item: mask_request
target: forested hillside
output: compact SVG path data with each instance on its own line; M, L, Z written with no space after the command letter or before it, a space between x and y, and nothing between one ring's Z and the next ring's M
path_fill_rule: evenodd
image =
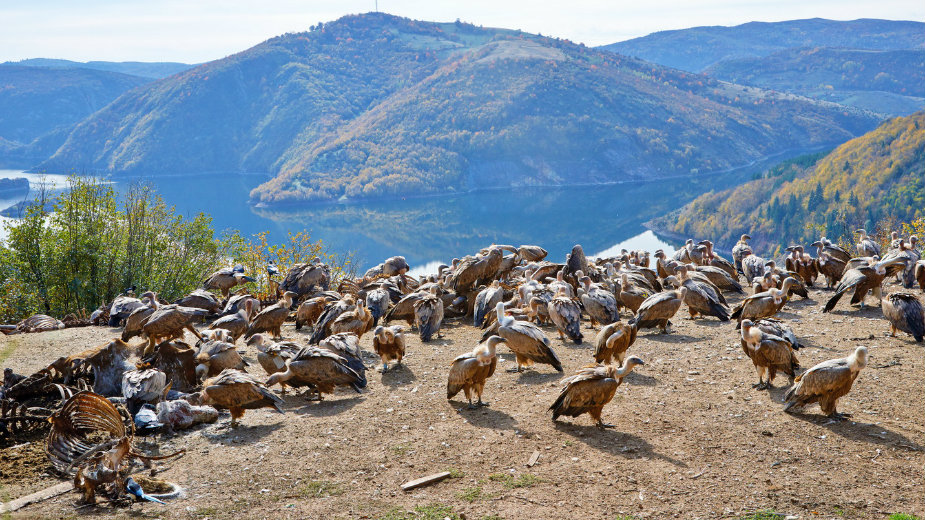
M659 220L655 225L684 236L718 236L717 244L730 248L742 233L750 233L755 250L765 253L779 252L780 243L809 242L823 235L833 239L849 236L853 230L863 227L870 231L881 222L908 222L925 216L925 111L908 116L889 120L872 132L850 141L828 153L789 161L770 170L759 178L733 189L703 195L684 208L678 217Z
M280 36L236 55L191 69L128 94L81 123L53 157L39 166L50 171L77 169L113 173L268 172L279 176L251 193L256 202L271 203L447 192L497 186L554 185L663 178L733 168L770 155L846 140L875 127L875 115L756 89L747 89L553 38L457 23L438 24L373 13L349 16L306 32Z

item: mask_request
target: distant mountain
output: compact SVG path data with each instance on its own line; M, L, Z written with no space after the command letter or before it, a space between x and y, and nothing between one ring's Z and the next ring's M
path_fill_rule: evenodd
M767 56L781 50L797 48L835 47L876 50L892 50L925 49L925 23L910 21L898 21L871 19L840 21L816 18L779 22L752 22L732 27L710 26L652 33L646 36L604 46L606 50L692 72L700 72L724 60Z
M716 78L736 83L789 92L893 115L907 115L925 108L925 49L885 51L833 48L802 48L779 51L767 56L726 60L708 67L703 73Z
M6 63L10 64L35 67L54 68L78 68L108 71L154 79L160 79L191 68L196 65L173 62L120 62L98 61L80 62L60 59L35 58Z
M829 153L786 162L770 170L759 178L732 189L703 195L686 206L678 214L655 220L652 227L687 237L709 237L725 248L730 248L743 232L751 235L753 248L765 255L779 253L780 244L799 243L806 244L824 235L834 240L850 235L853 230L863 227L871 231L880 222L896 224L925 216L925 110L906 117L891 119L869 133L845 143Z
M136 174L175 172L267 172L278 176L252 192L253 201L271 203L452 192L477 188L540 185L589 184L681 176L742 166L762 157L846 140L874 127L879 120L871 113L726 83L556 39L464 24L422 22L373 13L343 18L307 33L287 34L227 58L211 62L132 91L80 123L57 153L38 167L52 171L81 170Z
M29 167L46 158L62 144L75 124L108 104L126 91L149 82L150 78L144 78L106 71L83 69L44 68L5 64L0 64L0 167Z

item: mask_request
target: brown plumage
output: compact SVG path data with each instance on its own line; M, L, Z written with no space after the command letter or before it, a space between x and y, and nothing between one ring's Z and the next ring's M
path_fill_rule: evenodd
M651 296L656 293L649 287L641 286L633 282L627 273L621 273L621 280L617 285L615 294L619 299L621 304L630 309L635 315L638 311L640 306Z
M925 261L920 261L916 263L915 272L915 277L918 283L921 290L925 293Z
M117 338L91 351L86 351L80 365L92 367L94 377L93 382L93 391L107 397L121 395L121 384L124 373L135 368L128 360L136 354L136 350Z
M256 298L250 294L245 293L243 294L236 294L231 296L226 302L221 314L226 315L234 314L244 307L247 301L252 301L252 313L256 313L262 310L261 302Z
M355 334L360 338L372 328L373 318L371 314L366 307L364 300L359 300L353 310L342 313L331 323L330 328L331 334L346 332Z
M244 370L246 365L245 361L237 351L234 344L221 341L204 341L199 343L199 349L196 356L196 373L199 378L205 378L217 375L226 369Z
M631 356L621 368L611 365L581 368L575 375L563 380L565 386L551 407L554 422L561 416L577 417L585 413L589 414L599 428L610 428L614 426L602 422L602 408L612 400L618 387L636 365L645 365L639 357Z
M626 324L619 322L606 325L602 328L595 339L595 345L594 358L597 363L606 364L611 364L612 360L616 359L618 365L622 366L624 361L625 353L630 346L635 342L638 330L635 325Z
M367 384L365 372L366 368L362 358L362 352L359 345L359 340L358 336L352 333L335 333L318 343L317 347L336 354L345 360L348 366L360 376L360 381L356 384L361 388L365 388Z
M360 393L365 380L347 365L347 361L340 356L327 350L315 347L304 347L295 357L287 362L285 371L272 374L267 380L266 384L271 387L275 384L283 382L292 387L310 387L317 395L317 400L322 401L324 393L332 393L337 386L351 386L356 392Z
M293 265L289 270L283 282L279 284L279 289L283 291L290 291L295 293L297 298L314 292L320 290L328 290L330 282L331 276L329 267L316 258L310 263L301 263Z
M187 307L200 308L205 310L212 314L219 313L222 309L221 303L216 296L212 293L203 289L196 289L189 294L175 301L176 304Z
M515 355L517 367L509 370L518 372L535 363L543 363L552 365L559 372L563 371L561 363L550 345L550 341L540 329L531 323L516 320L512 317L505 315L503 303L499 303L496 307L498 326L498 335L505 339L508 347Z
M838 399L847 394L850 390L859 373L867 364L868 350L864 347L858 347L853 353L845 358L836 359L825 361L814 366L795 379L796 383L789 389L784 398L787 405L784 411L789 412L796 408L800 408L813 403L818 402L824 414L836 420L842 420L851 414L837 413L836 408Z
M374 327L378 325L379 319L387 314L391 301L390 282L384 281L379 286L368 291L365 297L366 305L372 317Z
M580 344L583 340L583 336L580 330L581 318L581 310L578 304L573 300L565 295L564 291L560 289L559 294L546 305L551 319L556 327L560 338L564 341L566 335L576 344Z
M494 280L491 285L479 291L476 297L473 312L473 326L482 326L485 321L487 316L492 314L498 302L503 301L504 291L498 280Z
M148 338L148 344L145 350L145 355L150 354L156 345L162 341L177 338L182 338L184 330L188 330L195 336L201 339L201 335L194 327L193 322L208 314L206 310L179 306L174 304L160 307L154 311L144 324L142 328L143 332Z
M795 279L789 277L783 281L781 290L773 287L766 291L751 295L740 302L733 310L731 317L737 320L737 330L741 327L742 320L747 319L754 320L760 318L772 317L778 313L788 301L787 293L791 285L797 282Z
M482 394L486 380L493 375L497 365L496 348L498 344L506 342L501 336L491 336L488 340L478 346L471 352L459 356L452 362L448 377L447 390L447 400L451 399L462 390L465 394L468 401L470 409L489 405L482 401ZM474 405L471 394L475 394L477 401Z
M322 296L317 296L309 299L301 303L296 312L295 326L296 330L300 330L303 326L307 325L313 327L324 310L329 300Z
M256 334L247 340L247 345L255 347L258 352L256 357L258 362L267 374L271 375L275 373L285 371L287 361L296 357L302 347L296 343L287 341L275 342L270 341L261 334ZM286 388L286 383L281 383L284 392Z
M373 344L373 348L376 354L380 356L383 366L382 370L384 374L388 369L388 364L393 360L400 366L405 353L405 341L402 326L383 326L379 325L374 331Z
M432 287L430 292L424 294L414 305L415 321L417 325L420 338L422 342L429 342L434 334L438 334L443 321L444 311L444 305L442 299L438 297L436 287Z
M331 325L343 314L355 310L356 306L356 297L351 294L346 294L339 300L328 304L322 313L318 318L309 340L310 344L316 344L331 334Z
M401 319L405 321L409 327L413 327L415 323L414 305L424 294L424 292L415 292L403 296L385 315L385 321L389 322L394 319Z
M721 290L745 294L743 288L739 283L736 276L732 276L726 270L710 265L705 266L695 266L693 272L700 273L715 286Z
M751 238L748 234L742 234L739 240L732 249L732 256L735 269L739 272L743 272L742 260L747 256L752 253L752 251L748 243Z
M721 321L729 321L729 311L724 302L720 297L721 293L714 285L690 278L687 266L681 266L679 273L681 277L680 285L686 289L683 300L687 305L692 320L700 315L717 317Z
M467 292L478 286L491 280L497 272L503 258L503 253L501 249L497 248L491 248L486 255L475 257L468 257L462 260L451 275L450 287L459 294Z
M239 285L254 281L254 279L247 276L244 273L235 271L233 268L224 268L215 272L206 279L203 283L203 289L217 289L221 291L223 297L227 297L231 289Z
M792 347L791 342L784 338L766 333L752 323L751 319L742 320L741 333L743 351L749 356L758 374L759 382L752 387L762 389L771 388L777 372L781 371L788 375L791 379L795 377L795 372L799 367L799 361ZM763 379L767 370L767 379Z
M167 388L167 377L165 373L156 369L137 369L124 372L121 383L121 394L126 400L126 405L130 413L134 415L144 403L155 403L162 398Z
M883 314L890 323L891 336L895 337L897 330L908 333L913 336L916 342L922 342L925 337L925 309L920 301L914 294L906 292L897 292L887 296L882 305Z
M234 314L229 315L219 318L209 325L208 329L212 330L219 329L227 330L231 337L233 343L236 343L239 338L247 331L253 311L253 299L249 299L245 301L244 307Z
M176 341L159 343L153 353L145 357L137 365L138 369L154 368L164 372L172 389L181 392L190 392L199 384L196 375L196 351L184 342Z
M823 312L830 312L846 292L853 291L851 304L861 304L861 308L864 309L864 300L868 292L874 291L874 295L882 303L881 283L893 270L894 266L902 264L902 260L894 259L848 269L835 289L835 293L824 306Z
M148 296L147 302L133 310L129 316L125 320L125 325L122 332L121 339L128 342L130 339L143 333L143 327L149 318L159 306L156 293L146 293Z
M706 246L706 257L700 267L711 267L719 269L723 271L735 281L738 277L736 267L732 262L715 253L714 245L710 240L705 240L700 243Z
M803 246L794 246L788 249L791 253L786 259L785 264L786 270L796 272L808 287L812 287L819 273L817 260L812 258L809 254L805 254Z
M590 318L592 327L596 327L598 324L605 325L612 323L619 320L618 308L616 297L613 293L599 286L592 286L591 279L587 276L582 276L579 281L583 285L579 290L580 299L586 312Z
M281 338L281 328L288 316L294 299L298 296L290 291L285 291L277 303L267 307L259 312L253 319L247 328L244 335L245 339L259 332L270 332L275 340Z
M548 252L540 246L532 245L521 245L517 250L518 255L527 262L538 262L543 260L547 256Z
M245 372L233 369L226 369L216 376L205 381L201 391L191 395L188 399L193 405L211 405L217 408L230 410L231 416L231 425L235 427L239 418L243 417L246 409L272 408L284 414L282 407L283 401L253 376Z
M826 278L827 288L833 288L841 279L845 270L846 262L837 257L835 257L826 252L823 242L819 241L811 244L817 248L817 257L816 262L819 273Z
M648 297L640 306L635 317L628 322L632 325L636 325L637 329L654 328L658 328L664 333L668 333L669 320L676 314L687 293L687 288L682 286L678 290L670 291L664 291Z

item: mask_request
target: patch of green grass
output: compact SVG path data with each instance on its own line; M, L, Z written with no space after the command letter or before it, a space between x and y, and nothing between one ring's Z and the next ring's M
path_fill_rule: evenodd
M457 494L457 498L472 503L477 501L483 497L483 492L481 487L478 486L474 487L468 488L461 492Z
M446 518L453 520L460 520L460 516L452 511L452 507L440 505L431 505L427 506L416 506L412 511L408 511L399 509L393 509L377 520L443 520Z
M340 495L344 493L344 491L339 484L327 481L315 481L313 480L299 487L298 492L300 496L311 498L317 498Z
M200 507L195 509L193 513L196 517L203 518L207 517L214 518L218 513L218 509L214 507Z
M391 447L392 453L397 456L403 456L409 452L411 448L409 445L399 445Z
M447 470L450 474L449 478L455 479L456 478L461 478L465 476L465 474L459 470L454 468L452 468Z
M489 475L490 480L502 483L504 487L509 489L529 487L544 481L541 479L531 474L527 473L520 474L516 478L512 475L499 473Z
M570 447L574 446L574 441L569 440L565 440L562 445L566 447Z
M17 339L8 340L7 345L0 348L0 363L4 362L15 352L19 345L19 340Z
M922 520L918 517L910 514L900 513L896 513L889 515L888 520Z
M501 516L495 515L485 515L487 516L483 516L481 520L504 520Z
M737 518L736 520L782 520L785 516L785 515L768 510L761 511L756 511Z

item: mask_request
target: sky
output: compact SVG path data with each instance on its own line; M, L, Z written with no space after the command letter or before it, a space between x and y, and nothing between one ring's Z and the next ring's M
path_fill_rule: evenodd
M303 31L319 21L328 22L347 14L374 11L377 0L0 0L0 62L39 57L77 60L202 62L225 57L283 33ZM419 20L450 21L457 19L479 25L516 29L563 38L593 46L616 42L658 31L705 25L735 25L751 21L775 21L819 17L842 20L869 18L925 21L925 1L919 0L573 0L378 0L378 10Z

